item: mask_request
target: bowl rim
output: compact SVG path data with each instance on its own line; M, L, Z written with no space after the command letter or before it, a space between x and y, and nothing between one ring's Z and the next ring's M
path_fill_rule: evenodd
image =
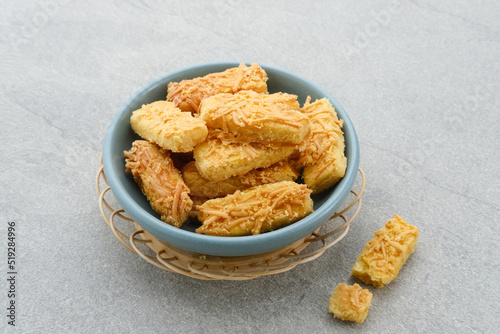
M346 145L349 149L345 176L335 185L336 189L314 212L302 219L288 226L269 232L257 235L232 237L225 237L205 235L177 228L167 224L153 216L142 208L125 189L112 168L113 162L113 136L124 114L133 112L128 107L149 91L160 85L165 85L176 77L184 76L193 77L188 74L215 68L214 72L222 68L229 68L238 66L241 62L211 62L185 67L162 75L144 85L133 94L119 109L112 119L106 133L103 145L103 154L102 159L106 178L113 193L122 208L143 228L156 237L172 246L195 253L217 256L244 256L264 253L284 247L308 235L321 226L334 214L337 207L349 193L356 178L359 165L359 143L355 129L348 115L338 101L326 91L315 83L299 75L277 67L258 63L266 72L300 81L304 84L322 93L333 105L340 119L343 119L343 128ZM282 241L277 244L276 239ZM275 246L280 243L280 247Z

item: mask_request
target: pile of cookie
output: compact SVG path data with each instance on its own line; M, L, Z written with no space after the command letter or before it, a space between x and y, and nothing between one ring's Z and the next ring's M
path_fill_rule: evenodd
M280 92L269 94L267 87L267 74L259 65L240 66L202 77L169 83L166 100L153 102L133 112L130 120L132 129L143 139L134 141L130 150L124 152L126 172L131 173L154 210L160 214L162 221L179 228L189 217L196 217L202 224L195 232L211 235L224 236L253 235L274 230L297 221L313 212L313 202L310 195L324 191L335 184L344 176L347 165L342 125L331 103L325 98L312 102L309 96L301 107L296 95ZM297 183L300 176L304 183Z

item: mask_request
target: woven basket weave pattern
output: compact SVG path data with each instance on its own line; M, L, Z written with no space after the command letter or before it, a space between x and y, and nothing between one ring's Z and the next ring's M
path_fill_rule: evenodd
M309 235L283 248L267 253L250 256L227 257L213 256L194 253L178 249L158 239L147 232L137 223L127 216L124 210L120 208L116 209L109 203L112 192L109 186L101 163L96 179L96 185L99 196L99 206L104 219L118 240L127 248L148 262L162 269L199 279L210 280L244 280L253 279L265 275L278 274L292 269L296 266L314 260L320 256L328 249L340 241L348 233L350 224L358 214L362 204L361 197L365 184L365 176L360 168L361 184L358 191L351 190L350 195L354 199L341 210L336 213L321 227ZM131 233L126 233L117 228L118 222L130 230L132 226L135 231ZM141 244L148 246L149 250L145 249Z

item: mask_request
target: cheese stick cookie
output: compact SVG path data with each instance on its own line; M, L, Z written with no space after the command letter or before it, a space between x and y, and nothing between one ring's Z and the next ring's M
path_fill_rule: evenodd
M299 149L299 157L298 164L305 167L303 171L303 180L314 193L318 193L332 186L344 177L347 165L347 160L344 154L345 145L343 133L341 129L343 121L338 119L335 110L329 101L325 97L310 104L310 97L308 97L305 104L301 110L309 119L311 129Z
M158 101L147 105L143 105L141 109L134 111L131 117L131 125L133 130L143 138L155 143L161 147L176 152L188 152L193 150L196 145L204 140L208 134L208 130L203 120L194 117L189 113L183 112L171 102L165 101Z
M193 154L195 159L197 169L204 178L213 181L221 181L233 176L245 174L253 169L271 166L273 164L288 157L295 149L296 145L274 146L268 146L257 143L226 142L216 138L209 138L196 147Z
M229 132L235 135L252 138L252 141L264 141L297 144L301 143L309 130L309 123L308 118L295 108L299 105L295 95L280 93L266 95L250 91L241 91L235 94L220 94L204 99L200 106L200 118L206 122L207 127L215 129L221 129L225 132Z
M313 202L310 196L311 191L304 185L298 184L292 181L284 181L275 183L253 187L243 191L237 191L233 194L225 197L208 200L202 205L197 207L200 213L198 217L203 225L196 230L197 233L219 236L227 236L254 235L273 230L293 223L313 212Z
M167 150L165 150L154 144L144 140L137 140L133 142L131 150L124 152L126 163L126 172L131 173L144 194L150 202L152 208L161 215L161 220L175 227L180 227L187 218L192 206L192 201L189 196L189 190L183 181L181 173L175 168Z
M168 91L167 100L173 102L182 110L198 113L199 104L204 98L221 93L235 93L241 90L251 90L260 93L267 93L267 86L266 82L268 78L266 73L261 67L256 64L251 64L248 68L245 64L241 63L238 67L229 69L225 71L217 73L212 73L205 76L189 80L184 80L180 82L171 82L168 86Z
M358 323L363 323L367 316L373 295L368 289L363 289L357 283L351 286L340 282L335 289L329 301L329 312L333 314L337 318L348 321L354 321Z
M197 170L195 162L190 162L182 169L182 173L184 181L189 188L191 196L197 196L211 198L222 197L233 193L238 190L243 190L254 186L283 181L295 181L298 177L298 172L292 168L288 162L281 161L265 168L260 168L252 170L244 175L231 177L225 180L216 182L205 179Z
M379 289L396 278L403 265L415 248L419 234L418 228L407 223L399 216L395 214L380 230L376 231L373 239L368 242L352 269L352 275L358 278L364 283L373 285Z

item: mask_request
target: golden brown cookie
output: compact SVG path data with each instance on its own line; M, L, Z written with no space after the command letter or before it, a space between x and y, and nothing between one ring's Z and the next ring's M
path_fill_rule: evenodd
M131 173L144 194L150 202L152 208L161 215L161 220L175 227L180 227L187 218L192 206L192 201L189 196L189 190L183 181L181 173L175 168L167 150L161 148L157 145L144 140L136 140L129 151L124 152L126 163L126 172Z

